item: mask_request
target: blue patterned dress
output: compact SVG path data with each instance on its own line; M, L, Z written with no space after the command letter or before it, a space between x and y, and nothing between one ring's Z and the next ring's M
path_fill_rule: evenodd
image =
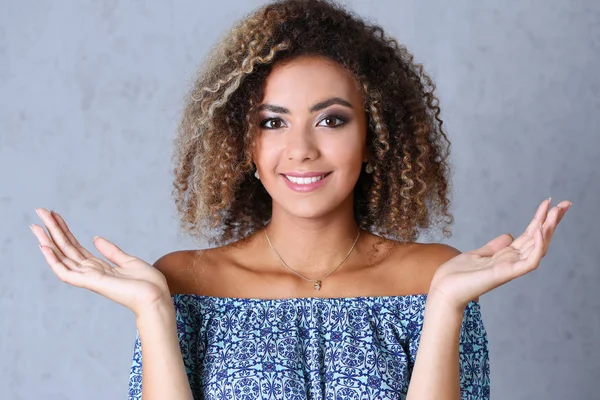
M261 299L204 296L191 294L176 294L172 297L175 308L179 341L188 377L195 399L240 399L249 400L272 399L321 399L332 400L405 399L418 348L423 320L426 294L372 297ZM460 382L462 399L490 399L490 373L487 334L484 327L478 302L470 302L465 309L460 336ZM141 399L142 359L139 332L137 332L129 382L129 400Z

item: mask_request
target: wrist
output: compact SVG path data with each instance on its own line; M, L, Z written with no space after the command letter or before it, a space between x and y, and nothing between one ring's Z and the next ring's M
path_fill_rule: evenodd
M438 290L434 288L430 288L427 298L426 302L426 306L432 309L439 310L446 314L453 314L462 316L464 313L467 304L448 298L443 292Z
M147 323L151 324L156 322L165 321L163 320L174 318L176 313L174 307L171 297L164 297L154 302L150 305L139 311L135 315L136 319L136 323L138 326L143 325Z

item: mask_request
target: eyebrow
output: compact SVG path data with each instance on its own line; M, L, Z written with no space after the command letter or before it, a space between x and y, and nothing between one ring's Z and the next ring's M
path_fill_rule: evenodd
M309 111L312 112L318 111L328 107L334 104L338 104L352 109L352 105L347 101L341 98L337 97L333 97L315 104L309 108ZM266 103L261 105L257 109L257 111L268 110L276 113L287 114L291 113L287 108Z

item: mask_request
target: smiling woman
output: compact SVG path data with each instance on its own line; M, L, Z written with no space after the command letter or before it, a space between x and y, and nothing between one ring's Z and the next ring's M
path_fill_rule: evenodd
M362 96L352 74L339 65L325 57L299 56L291 60L277 62L265 82L263 102L258 107L260 132L255 143L253 158L262 183L272 201L271 222L281 221L277 214L282 213L303 218L316 218L331 214L332 210L345 208L344 214L352 215L353 203L352 193L361 171L361 164L368 161L366 116ZM270 230L275 230L275 224L270 224ZM301 197L298 193L307 194Z
M183 226L190 234L220 247L167 254L154 264L167 278L177 314L179 340L192 391L205 398L405 398L414 368L430 377L430 383L415 377L410 399L487 398L489 391L489 366L486 338L475 293L464 304L428 295L436 268L461 253L447 245L426 245L413 242L422 231L439 222L452 222L447 195L449 188L448 146L432 81L405 47L334 2L289 0L269 3L238 22L221 40L208 57L190 93L175 146L175 196ZM139 333L132 368L130 394L152 394L156 385L150 372L144 371L141 385L143 335ZM427 299L429 312L444 334L436 336L428 348L434 355L415 364Z
M137 333L129 381L129 399L226 399L488 399L490 391L489 347L478 300L481 295L537 268L569 203L564 201L551 209L549 199L542 202L525 232L516 239L505 233L477 249L462 253L449 245L416 243L418 235L441 220L450 223L448 143L432 81L403 45L330 0L283 0L267 4L242 19L220 42L208 57L190 93L176 141L174 195L183 226L190 234L219 245L213 248L175 251L161 257L151 266L102 238L95 239L95 246L116 268L95 257L78 243L60 215L39 210L52 238L33 226L47 260L62 281L97 292L131 309L136 314Z
M353 207L357 226L396 240L413 241L429 227L442 225L444 234L451 235L447 224L452 222L448 198L450 168L447 162L449 143L443 131L433 83L406 48L385 34L380 26L370 24L331 1L288 1L271 3L240 20L222 39L209 55L189 96L176 144L175 197L183 227L192 235L213 244L221 244L244 238L264 226L272 218L273 184L270 173L320 172L330 160L332 148L348 150L333 156L345 164L329 177L331 189L340 186ZM308 158L318 150L323 157L310 165L294 162L280 163L276 170L263 170L257 151L270 164L288 144L287 157L306 150ZM259 183L253 174L257 170L267 175ZM362 160L373 174L367 174L358 160ZM325 195L313 191L315 201ZM333 200L324 207L336 207Z

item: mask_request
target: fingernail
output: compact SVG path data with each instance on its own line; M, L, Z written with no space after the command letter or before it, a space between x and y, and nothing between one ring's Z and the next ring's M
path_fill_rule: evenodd
M94 242L96 239L97 238L100 236L94 236L93 239Z
M30 230L33 231L31 232L35 234L35 232L33 228L33 224L32 224L28 227L30 227Z
M36 208L35 211L38 216L38 217L42 218L41 217L39 212Z
M549 206L551 203L552 198L550 196L548 199Z

